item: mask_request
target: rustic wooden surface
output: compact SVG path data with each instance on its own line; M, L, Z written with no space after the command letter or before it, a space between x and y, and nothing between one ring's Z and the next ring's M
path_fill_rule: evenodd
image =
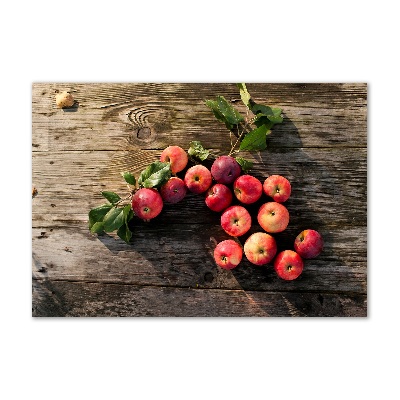
M269 174L282 174L292 182L293 193L286 204L292 218L286 231L277 235L279 250L292 248L294 238L301 229L310 228L319 229L325 240L325 249L317 259L306 260L303 274L293 282L281 281L270 266L261 268L253 266L245 260L234 270L226 271L216 267L212 257L214 242L228 238L219 225L219 214L211 212L205 205L202 196L189 194L179 205L166 205L161 215L149 223L135 220L132 245L125 244L115 234L91 235L87 227L88 210L104 202L100 194L101 190L112 190L122 194L127 190L120 173L129 169L137 174L160 154L167 145L175 144L187 149L191 140L200 140L206 148L211 148L213 157L230 151L226 128L218 122L203 101L222 94L244 112L235 84L118 84L34 83L32 89L32 185L39 191L32 201L32 269L33 275L32 316L363 316L367 316L367 84L266 84L250 83L246 86L256 102L283 108L284 124L275 126L266 151L245 156L256 161L252 174L263 180ZM73 109L57 109L54 98L56 90L69 90L77 102ZM255 222L249 234L260 229ZM250 207L253 214L261 203Z

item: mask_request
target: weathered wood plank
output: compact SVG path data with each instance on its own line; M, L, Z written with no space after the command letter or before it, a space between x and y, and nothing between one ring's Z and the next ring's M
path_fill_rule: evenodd
M280 174L285 176L292 182L293 194L286 204L290 212L294 223L301 227L307 220L314 225L343 226L366 226L367 210L367 149L312 149L308 148L280 152L266 151L260 155L247 157L254 160L254 169L250 172L262 181L270 174ZM112 190L123 195L129 192L119 172L130 170L137 175L151 162L159 157L160 151L100 152L62 152L34 153L32 163L33 185L38 189L38 195L33 199L32 216L34 226L50 226L72 221L85 222L90 209L105 202L100 193L103 190ZM162 216L164 224L172 224L176 221L182 223L181 215L185 215L185 221L210 224L215 222L215 215L205 206L202 196L189 195L178 205L166 205ZM263 202L269 200L266 196L249 209L256 210Z
M243 257L242 263L232 271L224 270L216 266L213 257L215 243L229 238L217 224L201 228L196 224L169 225L163 224L142 223L137 228L133 227L133 245L128 245L113 234L96 237L84 227L33 229L33 276L37 279L42 279L121 283L147 285L278 291L349 292L367 294L367 234L366 227L361 227L332 230L328 228L319 229L326 242L324 251L314 260L305 260L305 267L302 275L295 281L289 282L279 279L274 272L272 265L257 267L251 264ZM298 232L291 227L284 232L274 235L278 241L278 250L293 249L293 241ZM254 226L249 233L239 239L242 245L250 234L261 229Z
M226 151L228 145L226 128L216 120L204 103L205 99L214 98L218 95L223 95L230 100L234 100L237 107L245 113L245 107L241 104L235 84L191 84L187 83L173 84L115 84L35 83L32 88L33 104L32 124L35 134L33 138L33 151L100 150L123 150L128 144L137 148L162 149L172 143L186 147L191 140L201 140L206 147L211 147ZM350 84L278 84L254 83L248 85L249 91L258 102L283 108L285 122L275 127L274 134L269 136L268 143L272 149L307 147L366 147L367 140L366 107L367 85L362 83ZM71 90L79 105L71 111L57 109L54 99L55 90Z
M32 313L34 317L66 316L71 317L139 317L143 316L176 317L336 317L365 317L367 300L365 295L348 295L305 293L278 293L237 290L219 290L160 287L56 281L46 280L33 280L33 308Z
M203 316L254 315L365 316L367 285L367 167L366 84L247 84L256 101L283 108L286 121L268 137L268 150L259 154L245 156L256 161L252 173L262 181L270 174L280 174L289 178L293 187L292 195L286 204L292 217L288 229L277 236L281 250L292 247L295 235L304 228L320 229L326 243L324 252L315 260L307 260L304 272L297 281L287 282L278 279L271 267L258 268L245 261L232 272L217 268L211 255L215 242L227 238L219 224L219 214L209 211L202 196L189 195L178 205L165 205L162 215L150 223L135 220L133 224L133 246L128 246L114 235L94 236L87 230L87 214L91 208L104 202L100 190L113 190L122 194L128 191L119 173L128 170L137 174L159 155L161 150L171 143L187 148L191 140L199 140L217 156L228 151L227 131L204 105L204 99L222 94L243 110L235 84L33 84L32 137L32 177L39 194L32 200L33 300L33 314L39 316L84 315L152 315ZM54 90L72 90L78 103L72 110L57 109L54 102ZM249 208L254 218L259 206L268 198L264 198ZM249 233L240 239L243 243L249 234L261 228L255 223Z

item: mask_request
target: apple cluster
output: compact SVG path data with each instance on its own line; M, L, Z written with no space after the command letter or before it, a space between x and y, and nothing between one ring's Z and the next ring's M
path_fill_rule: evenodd
M317 257L323 249L323 239L317 230L307 229L299 233L294 241L294 250L283 250L277 254L277 244L273 234L283 232L289 224L289 211L282 203L288 200L291 194L291 185L288 179L280 175L270 175L263 183L257 178L244 172L235 158L226 155L218 157L209 169L200 163L188 168L181 179L175 175L186 169L189 159L185 150L178 146L169 146L161 153L160 162L170 162L170 168L173 175L159 190L152 188L140 188L132 197L132 209L139 218L149 220L159 215L165 203L177 203L183 199L188 192L205 195L205 205L212 211L221 213L221 227L230 236L237 239L229 239L219 242L214 249L214 259L217 265L225 269L232 269L238 266L242 260L244 254L248 261L258 267L273 263L276 274L284 280L292 280L298 278L303 270L304 264L303 260ZM259 201L265 194L267 200L258 210L257 221L262 231L251 234L242 246L237 238L247 233L252 225L252 218L246 206ZM238 204L232 205L234 198L238 200Z

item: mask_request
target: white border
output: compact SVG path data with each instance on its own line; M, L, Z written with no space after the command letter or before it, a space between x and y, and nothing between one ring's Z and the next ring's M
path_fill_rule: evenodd
M397 162L398 144L397 109L399 88L397 55L399 31L393 2L383 1L378 5L368 2L338 1L329 5L323 2L231 2L227 4L205 1L195 5L177 2L134 2L60 3L38 1L31 3L8 3L2 13L5 23L0 26L2 41L2 196L2 220L3 276L1 288L2 322L2 398L64 399L155 398L259 398L264 397L321 399L374 397L391 398L399 393L394 361L399 357L397 290L399 279L399 264L396 250L399 221L397 207ZM40 81L127 82L368 82L368 319L213 319L127 319L35 320L30 317L30 209L31 109L31 83Z

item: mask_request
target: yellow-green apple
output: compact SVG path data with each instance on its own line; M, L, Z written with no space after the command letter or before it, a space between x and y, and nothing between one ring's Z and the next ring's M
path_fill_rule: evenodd
M234 205L229 207L222 213L221 218L221 225L225 232L231 236L240 236L246 233L250 229L251 225L251 217L248 211L243 207L238 205Z
M302 273L304 264L302 258L295 251L291 250L284 250L277 255L274 261L274 267L275 271L279 277L285 280L293 280L297 278Z
M275 202L267 202L260 207L257 217L258 222L265 231L269 233L276 233L284 231L288 225L289 221L289 213L286 207L279 203Z
M140 188L132 197L132 208L136 216L144 220L149 220L154 218L159 215L162 210L163 206L163 201L161 196L159 192L152 188Z
M217 183L210 188L206 193L205 202L208 207L212 210L218 212L222 211L228 207L231 203L233 198L231 190L227 186L223 184L219 184Z
M188 189L192 192L197 194L202 193L208 190L212 183L212 177L210 172L204 165L199 164L189 168L186 172L184 179L185 184Z
M270 175L264 182L263 186L263 190L266 195L270 197L276 202L281 203L286 201L290 197L291 191L291 185L289 181L284 177L280 175Z
M275 256L277 252L277 245L275 239L270 235L266 233L262 232L257 232L249 236L244 245L244 252L249 262L256 265L264 265L270 263Z
M295 239L294 244L294 249L302 258L306 259L310 259L318 256L321 252L323 248L324 243L322 238L319 232L315 230L310 229L306 229L301 232Z
M171 177L160 189L160 193L163 200L168 203L176 203L180 201L186 196L187 190L186 186L183 180L177 177Z
M233 185L234 193L237 199L241 202L245 204L250 204L255 202L261 198L263 192L263 188L262 184L259 179L250 175L246 174L240 176L235 180Z
M160 157L160 162L170 162L171 173L175 174L183 170L187 166L188 160L188 156L185 150L178 146L169 146L163 150Z
M241 172L241 168L237 161L233 157L229 156L219 156L213 163L211 167L211 173L213 177L217 183L228 184L233 183L235 179L239 176Z
M228 239L217 244L214 251L214 257L216 264L222 268L227 269L233 269L239 264L242 259L243 251L241 246L235 241L231 239Z

